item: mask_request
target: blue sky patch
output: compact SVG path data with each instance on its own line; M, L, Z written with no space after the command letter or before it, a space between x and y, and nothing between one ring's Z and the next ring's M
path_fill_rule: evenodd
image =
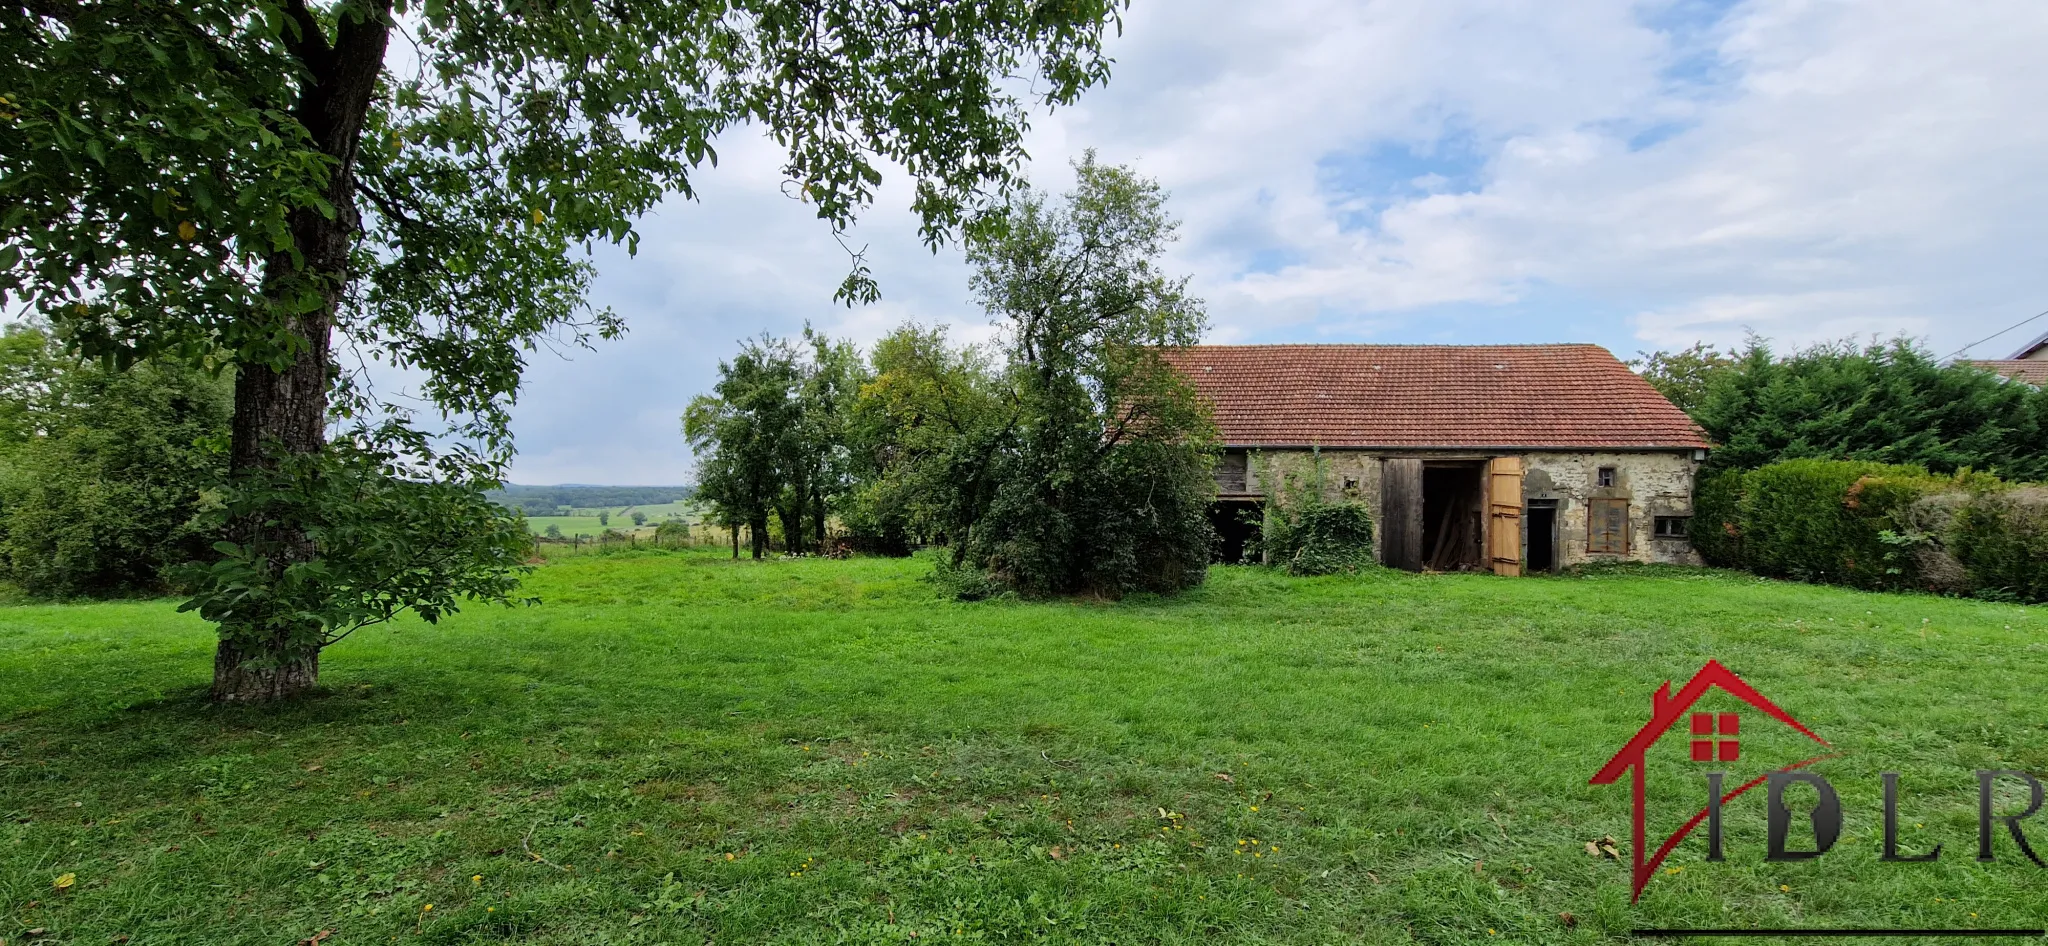
M1482 188L1484 170L1491 156L1469 132L1453 132L1428 143L1380 142L1365 148L1328 154L1317 163L1319 187L1339 210L1340 225L1348 231L1375 227L1380 213L1397 202L1443 193L1470 193Z

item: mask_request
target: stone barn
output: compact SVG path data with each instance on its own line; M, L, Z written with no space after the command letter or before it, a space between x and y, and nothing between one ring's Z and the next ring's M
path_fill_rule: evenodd
M1698 563L1689 539L1693 478L1710 445L1690 418L1606 350L1590 344L1494 346L1412 345L1195 345L1168 356L1210 403L1225 448L1216 474L1219 495L1214 513L1224 561L1241 561L1269 493L1286 480L1334 500L1361 502L1373 510L1376 554L1385 565L1412 570L1488 569L1506 576L1599 560Z

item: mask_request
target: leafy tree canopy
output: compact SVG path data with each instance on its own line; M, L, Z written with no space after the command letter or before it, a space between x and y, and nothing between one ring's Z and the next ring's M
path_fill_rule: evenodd
M700 457L698 496L712 505L713 520L730 528L747 527L752 535L752 556L760 558L768 548L770 515L778 519L787 552L822 551L830 511L838 504L850 483L846 440L851 402L864 374L857 351L848 343L836 343L806 327L802 343L767 336L745 343L737 357L719 365L720 379L712 393L694 399L684 418L684 433Z
M1678 352L1641 352L1627 364L1681 410L1691 413L1700 406L1713 379L1722 372L1733 368L1737 363L1736 354L1723 352L1703 341Z
M892 163L910 174L927 241L969 225L985 200L1013 184L1029 105L1066 103L1108 75L1099 40L1117 22L1121 0L644 0L493 4L476 0L136 0L97 4L27 0L0 9L0 306L28 302L73 350L120 368L151 357L234 371L236 389L228 458L235 501L220 553L238 562L214 578L258 586L229 608L218 585L193 602L224 622L214 690L221 699L270 699L312 686L329 617L359 614L390 574L435 576L404 591L438 614L450 586L490 595L507 560L474 487L495 483L513 447L506 420L528 352L553 338L574 343L619 332L621 321L584 300L592 268L581 252L599 241L634 245L633 221L669 194L689 194L720 133L747 126L783 146L786 189L837 231L850 224ZM422 552L397 532L423 521L477 524L473 575L460 560L405 561ZM359 365L375 359L416 377L428 417L377 396ZM454 493L420 493L370 481L332 490L326 478L465 484L474 509L457 514ZM388 557L344 568L318 537L342 534ZM877 290L856 257L841 298L872 301ZM328 502L356 489L384 519L363 519ZM332 422L346 443L322 461ZM333 513L347 526L305 518Z

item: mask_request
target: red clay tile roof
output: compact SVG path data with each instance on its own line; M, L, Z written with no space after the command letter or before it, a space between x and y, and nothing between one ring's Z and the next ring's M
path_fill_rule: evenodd
M2048 360L1979 360L1966 363L1994 372L2010 379L2036 386L2048 386Z
M1224 443L1233 446L1284 446L1456 448L1501 447L1562 448L1706 448L1710 445L1691 419L1602 347L1586 344L1488 346L1411 345L1293 345L1193 346L1167 355L1211 402Z

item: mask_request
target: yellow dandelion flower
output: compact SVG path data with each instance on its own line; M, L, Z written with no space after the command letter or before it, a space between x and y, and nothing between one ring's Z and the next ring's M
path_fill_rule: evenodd
M1789 885L1785 885L1781 884L1779 888L1782 892L1789 892L1790 890Z
M430 912L433 908L433 904L428 903L423 906L423 912Z
M478 875L473 875L472 879L473 885L480 885L482 878L480 874L476 874Z
M1259 810L1258 806L1250 806L1250 811L1255 812Z

